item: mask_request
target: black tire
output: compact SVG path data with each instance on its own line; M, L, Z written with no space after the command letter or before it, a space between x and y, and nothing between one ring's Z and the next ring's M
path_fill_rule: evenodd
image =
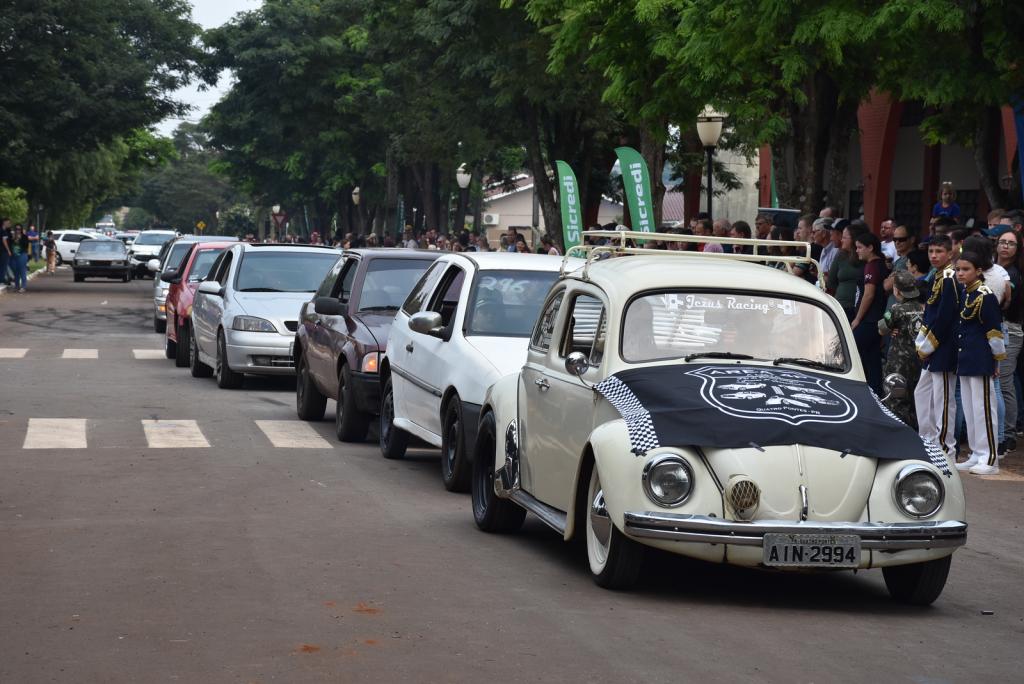
M233 371L228 365L225 338L222 330L218 335L215 375L218 387L222 389L238 389L243 385L244 374Z
M122 276L122 282L125 283L129 282L130 277L129 276L127 273Z
M296 393L296 409L298 418L305 421L322 421L325 415L327 398L318 389L309 371L308 362L304 353L300 352L297 370Z
M157 333L165 333L166 329L166 320L160 320L154 313L153 321L154 331Z
M920 606L927 606L934 602L943 591L951 564L952 555L940 559L907 565L887 567L882 568L885 583L891 597L898 602Z
M516 531L521 527L525 518L526 511L511 501L497 497L494 492L494 463L496 444L496 427L493 413L487 412L482 419L473 453L471 486L472 508L475 522L478 528L486 532L499 533Z
M626 589L635 584L642 568L645 548L638 543L622 534L608 517L606 512L603 516L592 511L593 503L602 491L597 466L591 462L584 481L589 482L584 521L588 563L595 583L604 588L613 590ZM594 520L602 520L607 524L607 531L602 535L598 530Z
M335 423L337 439L343 442L360 442L365 441L368 431L371 416L365 412L358 409L351 377L351 373L347 364L343 363L339 375L338 397L336 403Z
M190 331L187 323L176 328L176 335L177 339L175 359L175 367L182 368L189 366L189 345Z
M57 266L61 266L65 263L62 257L59 252L56 253L55 264Z
M472 464L467 455L469 450L465 443L465 431L462 418L461 402L457 396L452 396L446 404L442 420L441 472L444 485L447 490L453 492L466 492L470 490L470 483L472 471Z
M73 277L74 282L78 283L80 282L84 282L85 278L81 275L75 274Z
M392 459L399 459L404 458L409 442L409 434L393 425L394 414L394 404L392 384L390 375L385 381L382 397L380 420L379 440L382 453L385 458Z
M177 345L175 341L170 339L165 333L165 357L168 359L175 359L177 352ZM167 321L164 321L164 328L166 332Z
M211 377L213 373L213 369L209 366L201 361L198 354L198 345L195 335L193 334L189 336L189 367L191 376L195 378L207 378Z

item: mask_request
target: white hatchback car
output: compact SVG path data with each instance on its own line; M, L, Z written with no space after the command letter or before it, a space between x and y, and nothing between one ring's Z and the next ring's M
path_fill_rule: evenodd
M558 276L562 258L544 255L470 252L447 254L436 260L419 281L394 319L381 369L382 394L380 440L382 453L389 458L402 458L411 435L442 448L442 479L450 491L468 491L471 463L467 456L475 439L479 413L487 386L522 366L533 323L547 292Z
M590 568L598 584L611 588L627 586L637 579L646 546L713 562L790 571L881 568L890 593L898 600L927 605L942 592L955 548L966 543L965 501L961 481L949 458L890 413L867 386L850 327L838 303L815 287L785 271L750 263L756 256L599 247L590 251L587 267L566 273L547 296L531 338L525 364L490 387L483 404L474 455L472 486L474 519L483 531L515 530L529 510L568 540L576 534L584 536ZM595 234L627 240L639 237L632 233ZM886 384L896 392L902 378L890 375ZM686 242L690 236L663 236Z

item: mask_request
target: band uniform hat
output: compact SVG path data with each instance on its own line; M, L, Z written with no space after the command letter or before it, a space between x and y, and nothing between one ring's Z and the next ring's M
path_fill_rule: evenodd
M916 278L908 270L898 270L893 275L893 287L905 298L911 299L916 298L920 295Z

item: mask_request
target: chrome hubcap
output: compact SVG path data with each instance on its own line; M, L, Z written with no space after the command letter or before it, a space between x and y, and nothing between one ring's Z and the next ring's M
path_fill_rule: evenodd
M598 488L590 507L590 524L595 538L601 546L607 547L610 539L611 527L611 522L606 509L602 489Z

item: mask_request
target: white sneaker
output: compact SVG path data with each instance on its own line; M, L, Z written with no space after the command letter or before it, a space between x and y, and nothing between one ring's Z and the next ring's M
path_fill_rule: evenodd
M975 466L979 464L979 458L975 455L972 454L967 460L956 464L955 466L958 470L963 471L968 471Z
M968 471L972 474L979 475L995 475L999 473L999 469L998 465L989 465L980 463L971 467Z

